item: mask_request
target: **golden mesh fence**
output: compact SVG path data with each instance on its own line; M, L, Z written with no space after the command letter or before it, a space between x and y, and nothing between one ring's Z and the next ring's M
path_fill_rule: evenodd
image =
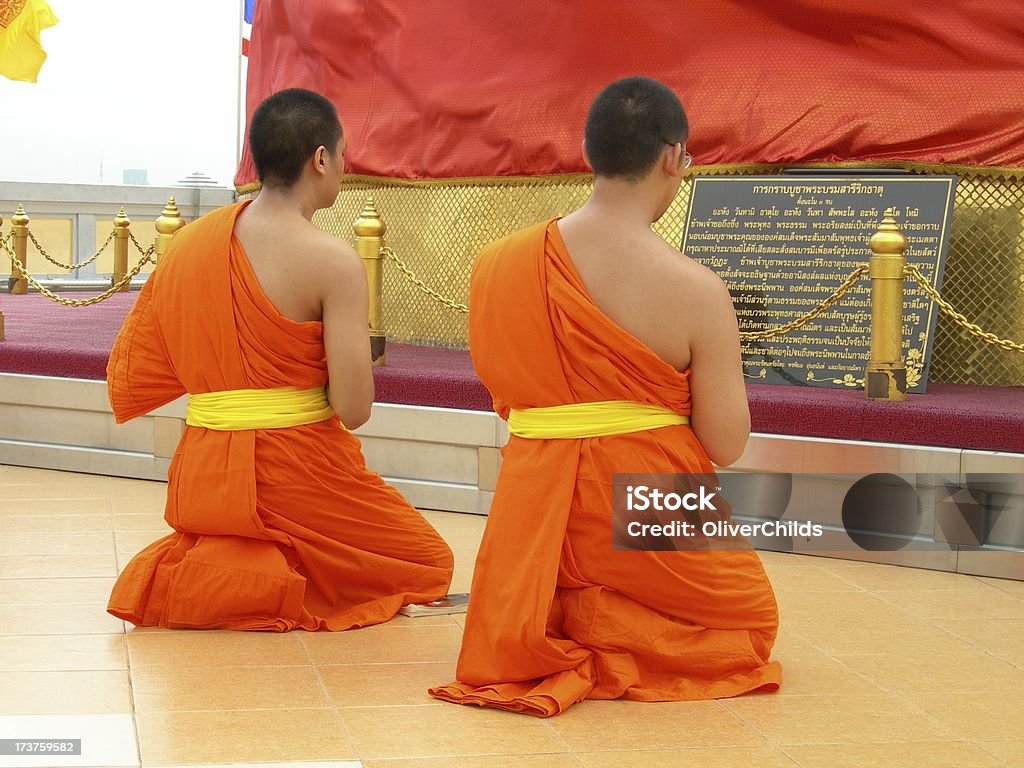
M542 219L566 214L582 204L592 189L589 174L544 177L413 181L360 177L346 178L334 207L317 213L316 224L351 242L353 222L371 194L387 226L386 244L429 289L456 304L467 303L469 270L477 252L489 242ZM954 173L958 180L949 251L942 294L958 310L983 329L1005 338L1024 341L1024 171L907 165L906 169L916 173ZM383 323L389 340L461 348L467 344L467 317L415 286L392 262L384 266ZM931 381L997 386L1024 384L1024 355L987 344L943 316L938 319L931 373ZM762 174L779 172L779 167L748 165L692 169L667 213L653 228L672 245L680 244L693 174ZM913 283L907 283L907 292L917 290ZM865 242L865 260L871 255Z
M1024 177L960 174L957 185L949 252L941 294L964 316L984 330L1004 338L1024 342ZM998 385L1024 385L1024 355L982 342L945 315L937 323L931 378L936 381Z

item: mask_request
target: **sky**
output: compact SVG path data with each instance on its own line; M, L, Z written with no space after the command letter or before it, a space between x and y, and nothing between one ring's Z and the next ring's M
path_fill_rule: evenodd
M238 159L241 0L47 0L60 22L41 33L42 45L48 56L34 85L0 78L0 181L122 184L123 169L147 169L150 185L170 185L198 170L224 186L231 186Z

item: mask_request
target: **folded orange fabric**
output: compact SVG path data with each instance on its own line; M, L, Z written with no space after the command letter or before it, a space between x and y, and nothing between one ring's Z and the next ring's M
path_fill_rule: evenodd
M586 439L509 439L475 570L456 682L429 690L438 699L551 717L583 699L688 700L730 697L758 689L775 690L781 682L781 665L768 659L779 626L776 600L756 552L749 548L732 551L612 551L611 477L614 472L659 473L709 473L714 469L689 425L676 425L637 433ZM555 221L522 231L488 247L476 262L471 284L470 347L477 372L493 396L496 411L505 418L510 410L623 399L690 414L689 374L677 372L634 337L610 321L590 299L560 239Z

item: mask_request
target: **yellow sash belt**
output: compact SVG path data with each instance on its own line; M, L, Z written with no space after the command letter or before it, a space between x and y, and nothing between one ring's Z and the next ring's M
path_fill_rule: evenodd
M687 416L663 407L630 401L598 401L509 411L508 425L510 433L520 437L535 439L571 439L609 436L644 431L667 426L688 424L691 419Z
M319 422L329 418L333 413L324 388L300 389L292 387L269 389L248 389L213 392L189 395L186 416L186 424L214 430L227 431L286 428Z

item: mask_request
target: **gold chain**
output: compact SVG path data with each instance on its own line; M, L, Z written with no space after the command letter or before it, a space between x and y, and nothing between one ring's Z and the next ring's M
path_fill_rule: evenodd
M42 248L30 230L27 235L39 253L47 260L53 264L63 269L72 270L86 266L98 258L108 246L115 234L113 229L103 244L96 253L87 259L79 263L65 264L56 260Z
M824 313L843 297L858 281L868 270L868 264L862 264L856 268L838 288L835 292L816 307L804 315L784 325L761 331L740 333L740 339L746 341L763 340L788 333L799 328Z
M913 278L928 297L940 307L941 311L969 333L987 343L1008 351L1024 352L1024 344L1000 338L994 334L983 330L977 325L972 323L938 293L914 264L907 264L904 268L904 275Z
M468 313L468 306L445 297L426 286L424 282L415 276L411 270L393 251L390 247L381 248L381 253L395 264L405 277L424 293L436 301L451 309L461 313Z
M2 244L10 259L15 271L19 275L18 279L26 279L29 284L41 294L54 301L65 306L76 307L88 306L104 300L119 291L131 281L151 259L155 247L151 246L144 254L142 258L128 274L101 294L85 299L68 299L58 295L36 281L22 266L20 262L4 240Z
M139 253L147 256L152 252L154 247L152 246L148 249L143 249L135 237L133 233L129 230L128 234L131 241L134 245Z

